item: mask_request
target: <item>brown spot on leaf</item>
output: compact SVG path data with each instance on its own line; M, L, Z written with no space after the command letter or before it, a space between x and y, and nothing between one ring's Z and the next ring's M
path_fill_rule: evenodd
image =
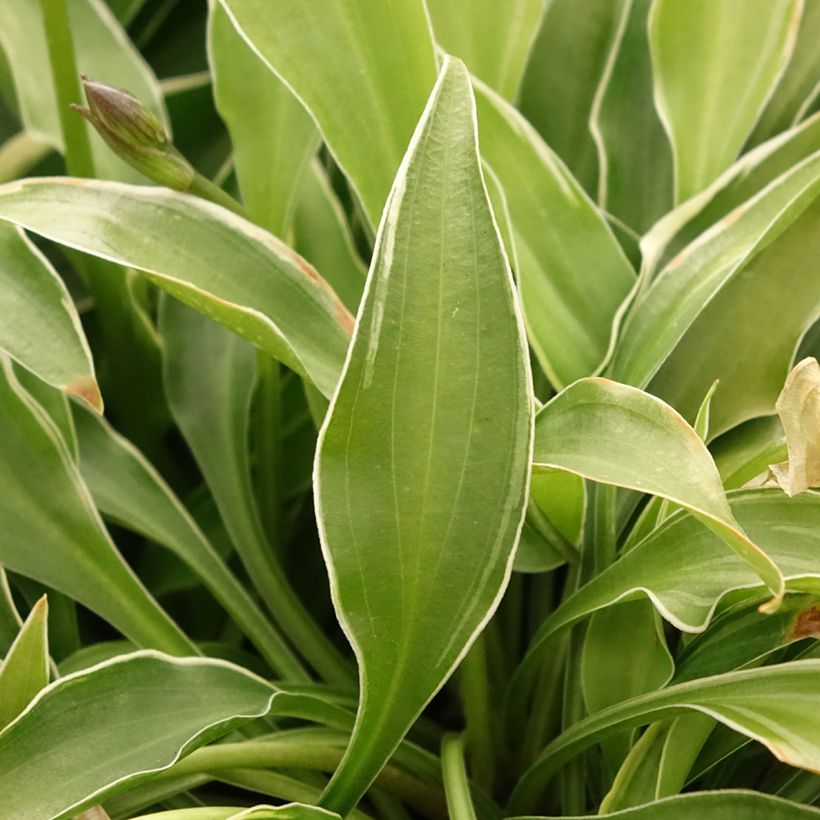
M103 409L103 403L99 387L95 379L91 377L85 377L68 384L65 389L67 393L77 396L87 403L96 412L101 413Z
M794 640L809 637L820 637L820 609L817 605L813 605L798 614L791 631L790 638Z

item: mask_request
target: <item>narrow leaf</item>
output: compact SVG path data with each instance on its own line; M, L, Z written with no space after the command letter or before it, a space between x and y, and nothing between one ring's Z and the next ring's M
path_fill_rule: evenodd
M783 579L777 567L767 555L748 538L734 519L712 458L698 435L672 408L647 393L608 380L595 378L581 380L567 388L544 407L537 416L533 466L566 469L590 479L660 496L687 509L722 538L757 572L778 599L783 593Z
M602 207L641 235L655 222L673 205L673 166L672 153L653 100L653 80L647 28L647 18L652 0L632 0L622 4L622 15L605 74L602 78L590 115L590 126L597 147L599 168L598 201Z
M49 682L49 657L47 628L48 612L48 600L44 595L34 606L11 647L6 655L0 668L0 729L10 723Z
M691 710L708 715L766 746L778 760L793 766L814 771L820 770L820 726L805 718L820 708L820 660L786 662L773 666L715 676L673 686L612 706L575 724L549 745L520 780L511 798L510 809L519 813L534 801L552 773L562 764L591 744L618 731Z
M462 63L447 60L399 172L382 225L355 336L343 376L321 436L316 465L317 513L337 611L359 660L362 697L351 746L322 803L344 815L356 803L418 713L448 677L497 604L508 577L526 500L532 400L524 347L509 270L482 179L469 77Z
M576 0L552 0L547 4L540 31L533 46L521 87L520 110L552 149L561 157L589 195L596 195L598 171L596 147L589 129L590 114L597 90L603 76L610 50L626 0L586 0L583 14L579 14Z
M773 3L765 0L655 0L649 22L650 38L658 108L674 149L676 202L684 201L703 189L735 160L774 88L793 50L803 3L793 0Z
M10 570L32 578L73 598L98 614L138 644L180 654L196 654L196 649L158 606L119 554L104 527L68 450L53 423L17 383L9 364L5 362L0 373L0 427L4 433L0 440L0 517L3 522L3 537L0 541L0 562Z
M150 651L123 656L61 679L44 690L17 719L0 734L0 789L5 817L67 818L169 766L185 755L247 721L268 714L278 692L263 680L225 662L201 659L175 659Z
M57 388L79 396L97 410L102 410L102 402L95 377L93 361L78 316L65 285L48 261L18 227L0 223L0 313L4 317L0 327L0 349L45 381Z
M208 44L214 94L219 113L229 128L237 176L244 203L253 220L278 236L286 238L300 179L311 156L318 149L319 139L315 125L299 101L254 52L236 30L226 12L215 0L210 1Z
M501 6L493 0L426 0L437 42L445 51L463 60L470 71L506 99L515 102L523 74L546 4L545 0L513 0Z
M12 182L0 188L0 219L10 220L54 241L146 272L150 280L190 306L230 328L313 381L328 396L337 380L354 320L324 280L301 257L270 234L222 208L187 195L164 189L121 185L117 183L55 179Z
M371 223L377 225L393 179L435 79L436 61L428 19L422 1L388 5L376 0L311 0L286 0L272 4L266 0L220 0L239 29L258 54L293 91L311 113L335 158L350 178L361 199Z
M516 110L488 88L476 83L482 154L498 177L508 203L513 230L518 282L531 343L546 374L556 388L596 371L608 350L614 316L635 282L634 272L601 214L560 160Z
M690 632L700 632L705 629L721 599L734 590L760 591L760 580L748 564L722 545L718 537L703 527L691 516L679 512L672 516L643 541L573 595L546 620L533 640L530 651L533 655L559 630L598 610L616 603L648 596L663 617L678 629ZM815 556L820 545L820 495L811 491L789 500L779 489L740 490L731 495L733 513L744 528L781 567L790 589L817 589L820 577Z
M292 671L301 672L300 668L282 639L263 614L249 593L231 572L189 513L155 469L133 445L114 431L104 420L92 417L89 413L77 412L76 419L80 450L80 471L100 511L118 523L168 548L186 563L211 591L274 669L283 676Z

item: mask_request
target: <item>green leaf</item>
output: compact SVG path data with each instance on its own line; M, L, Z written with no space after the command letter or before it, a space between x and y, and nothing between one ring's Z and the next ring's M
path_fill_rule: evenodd
M190 306L230 328L313 381L328 396L336 384L354 320L324 280L300 256L267 232L216 205L170 190L123 185L118 183L56 179L44 179L10 183L0 187L0 216L55 241L146 272L148 279Z
M28 131L57 149L62 151L62 136L50 70L50 64L40 3L27 0L0 0L0 17L4 22L0 32L0 43L8 56L23 123ZM79 70L84 74L127 89L136 96L163 121L167 120L161 92L151 69L130 41L121 26L102 0L71 0L67 2ZM145 181L143 177L115 156L96 133L90 133L95 166L102 176L126 181Z
M177 302L165 299L160 309L160 329L164 342L164 378L166 394L175 420L196 458L233 542L256 588L283 631L326 679L341 683L349 682L348 667L312 620L296 596L266 538L253 491L248 444L250 409L256 382L256 358L252 346L239 337ZM305 672L291 654L287 666L288 677L304 680Z
M749 141L752 146L785 130L799 121L803 104L817 90L820 73L820 53L817 48L817 43L820 39L820 5L814 0L809 0L803 4L803 9L793 53L787 67L757 124Z
M44 690L19 717L0 734L0 789L5 817L66 818L167 768L183 756L248 721L269 713L278 691L264 681L226 662L201 659L173 659L156 652L142 652L120 657L61 679Z
M76 420L80 449L80 471L100 511L118 523L165 546L185 562L204 583L260 651L269 664L282 676L291 671L301 672L301 668L278 633L270 624L247 591L232 573L185 508L157 471L133 445L114 431L104 420L95 418L88 413L77 411Z
M339 815L318 807L294 803L280 806L257 806L245 809L226 807L205 807L174 810L142 815L134 820L324 820L338 820Z
M606 71L597 90L590 117L590 127L597 147L599 163L598 200L601 206L640 234L644 233L653 223L671 208L673 201L673 167L672 154L654 103L652 70L647 30L647 17L652 0L632 0L621 4L622 12Z
M693 418L698 403L693 397L702 395L715 379L721 382L713 403L711 423L713 434L719 434L747 419L771 413L793 360L794 353L803 335L816 320L820 311L820 277L814 275L812 260L820 255L820 197L816 198L781 235L766 235L757 252L705 306L647 388L674 406L687 418ZM738 356L737 351L753 351L754 355Z
M767 555L746 536L733 517L716 468L708 451L696 432L668 405L647 393L605 379L591 378L576 382L543 407L537 415L533 464L536 470L542 467L565 469L589 479L659 496L688 509L719 536L753 567L778 600L783 591L783 579L777 567Z
M428 19L422 1L389 5L373 0L320 0L285 0L272 4L266 0L220 0L244 37L310 111L333 155L353 183L372 225L378 224L393 179L435 79L436 61Z
M673 515L639 544L579 590L550 616L535 636L530 651L534 652L559 630L598 610L619 602L648 596L665 619L678 629L690 632L700 632L705 629L721 599L734 590L760 591L760 579L747 563L721 545L720 539L691 516L680 512ZM815 556L820 545L820 495L810 491L790 500L778 489L739 490L731 494L733 513L744 529L780 566L790 589L817 589L820 576Z
M655 0L649 20L649 28L657 106L673 146L675 169L675 202L684 201L702 190L735 160L773 90L792 53L803 4L797 0L774 3L764 0Z
M104 527L68 450L55 426L19 385L6 361L0 373L0 428L5 432L0 439L0 518L3 522L3 537L0 541L0 562L8 569L34 579L68 595L98 614L138 644L180 654L196 654L196 649L159 607L119 554Z
M808 157L817 152L820 141L820 113L744 155L702 192L671 211L658 222L641 240L641 246L646 264L653 273L664 266L689 244L737 207L750 200L780 176L786 174Z
M692 710L708 715L766 746L777 759L789 765L814 771L820 770L820 726L805 718L820 708L820 660L805 660L778 664L774 666L725 674L676 685L614 705L573 725L547 747L539 758L521 778L510 801L510 809L514 814L526 810L536 800L551 774L586 747L618 731Z
M813 204L820 189L820 154L815 154L792 169L752 200L736 209L680 253L637 300L624 325L607 373L616 380L645 388L671 356L678 362L665 385L667 392L676 391L672 404L685 415L693 418L701 398L717 378L722 384L712 406L713 433L720 433L729 426L724 407L741 408L750 415L770 413L786 373L780 377L769 402L755 396L757 408L744 406L737 398L745 383L750 391L766 392L772 389L759 372L751 380L747 372L739 379L723 362L720 345L728 344L732 352L745 346L739 334L762 326L750 319L759 312L765 315L766 334L755 334L755 357L746 365L752 367L777 355L788 345L791 356L802 328L807 324L801 313L815 314L818 300L810 291L818 285L816 277L796 275L792 266L804 264L813 239L812 226L817 206ZM696 350L699 340L713 359L695 367L693 360L696 354L706 355L706 350ZM732 341L714 341L722 332L733 335ZM771 303L778 298L787 304L774 311ZM781 326L779 313L787 310L796 315L784 317ZM777 316L778 332L772 332L772 316ZM744 318L730 318L739 307ZM684 356L690 377L681 370ZM776 362L770 365L775 373L780 365ZM807 292L798 298L798 287ZM737 290L729 287L738 279Z
M356 333L341 382L320 438L316 467L317 513L337 611L359 660L362 696L352 744L322 803L343 814L354 805L419 712L447 678L496 607L508 577L526 500L532 398L524 346L509 270L482 179L477 147L475 115L467 71L459 61L447 60L399 172L383 220Z
M47 628L48 612L48 599L44 596L35 604L0 666L0 728L4 727L14 719L49 681L49 657Z
M609 346L614 316L635 283L634 273L602 215L562 163L518 112L488 87L475 83L482 154L493 169L503 187L513 227L518 280L530 341L545 372L556 388L594 372L600 366Z
M590 114L626 0L586 0L583 14L579 14L576 0L552 0L548 4L523 78L519 108L526 118L560 157L589 194L596 195L598 173L596 147L589 129Z
M512 0L501 6L494 0L427 0L427 6L437 41L444 51L463 60L470 72L494 89L507 100L515 101L530 51L537 34L546 3L544 0Z
M318 148L319 138L315 125L301 104L251 49L236 30L226 12L215 0L211 0L209 19L209 58L215 98L218 109L230 132L236 171L243 202L254 221L278 236L286 239L300 179L310 158Z
M323 271L328 281L348 309L355 313L359 305L367 271L355 247L344 212L319 161L314 159L303 174L297 196L293 219L294 248L319 270Z
M708 818L712 820L805 820L815 820L820 817L820 809L792 802L773 796L756 792L726 789L721 791L686 794L652 802L646 805L613 813L598 814L598 817L616 820L693 820L697 818ZM549 818L520 817L509 820L558 820ZM580 817L569 818L563 815L563 820L584 820Z
M102 409L102 401L95 378L93 361L74 306L64 284L48 261L18 227L0 223L0 311L4 318L0 326L0 349L48 383L64 391L78 395L98 411Z

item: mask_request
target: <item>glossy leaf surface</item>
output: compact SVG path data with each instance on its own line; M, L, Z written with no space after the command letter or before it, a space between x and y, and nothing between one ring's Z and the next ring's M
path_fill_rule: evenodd
M277 693L270 685L240 668L219 661L199 659L175 660L158 653L143 652L124 656L61 679L46 689L15 722L0 733L0 789L4 795L1 817L66 818L152 773L169 767L182 756L251 719L267 714Z
M270 234L216 205L165 189L124 186L117 183L48 179L8 184L0 189L0 218L14 222L55 241L146 272L150 280L190 306L232 329L312 380L328 396L336 384L353 319L324 280L301 257Z
M541 466L565 469L593 480L657 495L688 509L718 534L750 564L776 595L782 594L783 581L779 571L770 558L745 535L733 516L723 490L717 470L703 442L672 408L647 393L604 379L594 378L577 381L542 408L537 417L533 463L536 470Z
M395 183L382 225L352 348L322 435L316 463L317 511L337 611L359 660L363 696L351 746L322 804L343 813L351 809L420 710L443 683L495 607L507 580L526 501L532 398L510 273L483 183L477 150L475 115L468 75L462 63L446 62Z

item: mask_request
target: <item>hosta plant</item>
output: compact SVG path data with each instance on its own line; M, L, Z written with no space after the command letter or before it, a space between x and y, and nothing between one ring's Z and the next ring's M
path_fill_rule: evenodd
M820 818L820 374L820 2L813 0L253 0L0 0L0 777L0 820L259 820L576 817L591 814L638 820Z

